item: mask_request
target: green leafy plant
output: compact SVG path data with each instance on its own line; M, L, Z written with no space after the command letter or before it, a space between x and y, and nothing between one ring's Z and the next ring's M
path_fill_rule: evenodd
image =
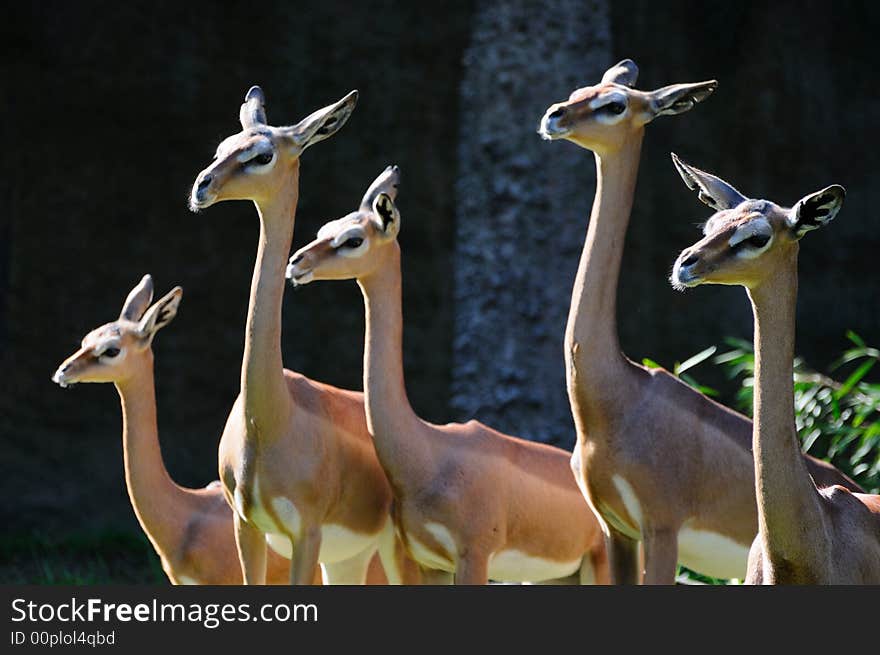
M849 330L845 335L852 345L830 367L832 372L841 376L841 380L809 368L801 358L795 358L793 375L796 426L804 451L830 462L849 475L871 493L880 493L880 383L869 381L867 376L880 360L880 350L868 346L861 337ZM714 357L717 347L710 347L673 366L672 372L697 390L709 396L720 397L719 392L698 382L688 371L708 360L723 367L728 378L739 382L732 404L748 415L752 414L754 382L754 354L752 342L728 337L725 342L730 349ZM656 361L645 358L642 363L649 368L661 367Z
M688 384L707 396L716 397L720 395L718 391L708 386L702 385L687 372L701 363L709 359L717 350L716 346L711 346L681 362L676 362L672 369L673 374L680 378ZM642 363L649 368L662 368L660 364L648 358L643 358Z
M846 335L851 345L829 368L840 379L811 370L800 357L795 359L793 377L796 427L804 451L832 463L855 480L870 493L880 493L880 383L868 381L867 376L880 360L880 350L869 346L854 332L848 331ZM728 337L725 342L729 349L713 357L717 351L716 347L710 347L673 366L672 372L700 392L713 397L721 396L717 390L700 384L688 371L706 361L722 367L727 377L739 383L732 403L747 415L752 416L754 381L754 354L752 342ZM687 584L730 584L739 582L709 578L679 566L677 580ZM644 359L643 364L650 368L661 367L654 360Z
M842 381L810 369L801 358L796 358L794 364L794 381L796 426L804 451L831 462L854 479L867 490L873 493L880 491L880 385L865 378L880 360L880 350L870 347L854 332L849 331L846 336L852 344L831 367L832 372L845 374ZM729 377L740 381L735 403L741 411L751 414L753 399L754 377L754 354L751 342L735 339L726 339L729 350L715 357L714 363L724 366Z

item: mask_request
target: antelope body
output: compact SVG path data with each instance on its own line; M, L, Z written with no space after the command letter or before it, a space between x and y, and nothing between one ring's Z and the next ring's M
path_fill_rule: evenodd
M394 524L413 559L439 579L454 577L456 584L486 584L489 579L504 581L545 581L578 575L581 582L607 581L604 543L598 524L583 499L572 476L566 451L505 435L475 421L459 424L434 425L419 419L409 403L403 378L400 248L396 239L401 219L395 203L399 176L397 167L390 167L368 188L358 211L322 227L317 239L292 256L286 275L297 286L319 279L356 279L364 296L367 324L364 360L364 383L367 419L379 458L395 492Z
M672 157L685 183L717 212L704 224L704 239L682 252L675 264L671 280L678 289L707 283L745 286L753 308L755 331L755 375L753 449L759 532L750 549L746 582L756 584L880 584L880 496L855 493L840 484L818 489L801 455L794 420L793 365L799 241L806 233L827 224L838 214L846 192L837 184L805 196L791 209L763 200L750 199L719 178Z
M83 340L81 348L62 363L52 378L63 387L82 382L113 382L119 392L123 413L123 446L126 485L131 503L139 523L159 556L165 573L174 584L241 584L242 580L234 539L232 514L224 498L219 484L213 483L202 489L192 489L179 486L171 479L163 462L158 437L153 369L152 341L157 331L173 320L182 296L182 289L177 287L150 308L154 286L150 276L145 276L128 296L119 318L92 331ZM287 582L289 561L274 554L268 561L267 581L273 584Z
M291 584L308 584L319 561L329 583L363 584L371 559L384 539L394 551L394 536L390 516L392 493L378 460L365 421L362 394L332 387L283 368L281 357L281 312L285 263L291 245L298 194L300 155L308 147L335 134L348 119L356 104L356 91L289 127L267 126L262 90L252 87L238 113L243 131L222 141L212 163L198 175L191 194L191 208L198 211L221 201L243 199L254 202L260 221L260 234L247 316L240 394L232 407L219 446L219 470L224 493L235 514L235 532L245 583L262 583L265 578L266 537L273 549L292 558ZM389 577L396 581L408 579L402 568ZM386 566L404 563L390 557Z
M640 578L638 543L644 546L644 582L673 584L678 561L702 573L721 578L743 578L749 549L758 528L751 447L751 421L711 400L662 369L647 369L622 354L617 335L617 283L624 252L623 247L634 193L645 126L658 116L683 113L708 97L716 89L717 81L670 85L647 93L634 88L639 70L631 60L624 60L608 70L599 84L575 90L567 101L551 105L542 120L539 132L548 140L564 139L595 152L597 187L584 247L574 285L565 341L567 385L578 436L571 463L585 496L600 519L607 537L613 582L636 583ZM808 457L805 463L819 485L842 484L857 490L858 486L831 466Z

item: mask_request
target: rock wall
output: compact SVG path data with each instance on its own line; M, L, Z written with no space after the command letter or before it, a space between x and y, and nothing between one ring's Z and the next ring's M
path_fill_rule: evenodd
M462 78L456 197L456 236L453 266L455 273L452 405L460 417L477 417L500 431L569 447L573 442L573 425L566 396L563 360L563 337L573 278L584 237L595 178L593 157L570 144L543 142L536 133L537 124L549 104L566 98L573 89L599 79L612 60L611 29L608 3L600 0L554 0L550 2L477 3Z

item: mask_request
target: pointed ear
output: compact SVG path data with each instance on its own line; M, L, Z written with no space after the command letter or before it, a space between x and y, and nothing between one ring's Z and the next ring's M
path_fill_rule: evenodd
M396 200L397 193L400 181L400 170L398 166L394 165L388 167L375 179L366 192L362 199L360 209L366 211L373 209L374 201L380 193L384 193L390 197L392 201Z
M796 236L800 238L809 231L820 228L834 219L842 206L846 193L844 187L837 185L831 185L817 192L808 195L801 199L790 211L788 221Z
M156 332L169 323L176 315L179 304L183 294L182 288L178 286L173 289L149 308L139 323L137 330L139 336L143 339L151 341Z
M672 160L679 174L688 188L698 193L698 198L708 206L718 211L735 207L748 199L731 185L715 176L683 162L675 153L671 153Z
M346 122L357 104L358 92L354 90L337 102L314 112L293 126L281 128L282 134L288 138L297 152L301 152L310 146L335 134Z
M125 301L119 317L122 320L135 321L139 320L146 310L153 297L153 282L151 277L148 273L141 280L129 293Z
M614 83L633 88L637 80L639 72L637 65L630 59L624 59L613 66L606 71L602 78L601 83Z
M400 216L399 211L390 195L384 192L378 194L373 202L373 220L377 222L379 228L386 239L392 239L396 237L399 231L400 225Z
M250 88L245 97L245 101L241 106L239 114L239 118L243 129L247 129L256 125L262 125L266 124L265 103L265 98L262 89L255 85Z
M683 113L691 109L698 103L706 99L714 92L718 85L716 79L704 82L684 84L677 84L664 87L648 93L650 120L659 115L671 115Z

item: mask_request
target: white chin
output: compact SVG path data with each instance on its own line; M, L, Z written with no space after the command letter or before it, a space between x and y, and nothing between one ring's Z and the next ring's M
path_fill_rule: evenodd
M674 287L680 290L687 288L692 288L698 286L700 283L700 278L680 274L679 271L675 271L671 277Z
M294 286L302 286L312 281L314 277L313 272L310 271L298 276L290 274L287 276Z
M566 137L570 132L566 130L560 130L553 127L546 121L543 121L539 128L538 133L541 138L545 140L557 140Z
M189 206L192 211L198 211L206 208L213 204L215 198L210 198L199 201L195 196L191 196L189 202Z

